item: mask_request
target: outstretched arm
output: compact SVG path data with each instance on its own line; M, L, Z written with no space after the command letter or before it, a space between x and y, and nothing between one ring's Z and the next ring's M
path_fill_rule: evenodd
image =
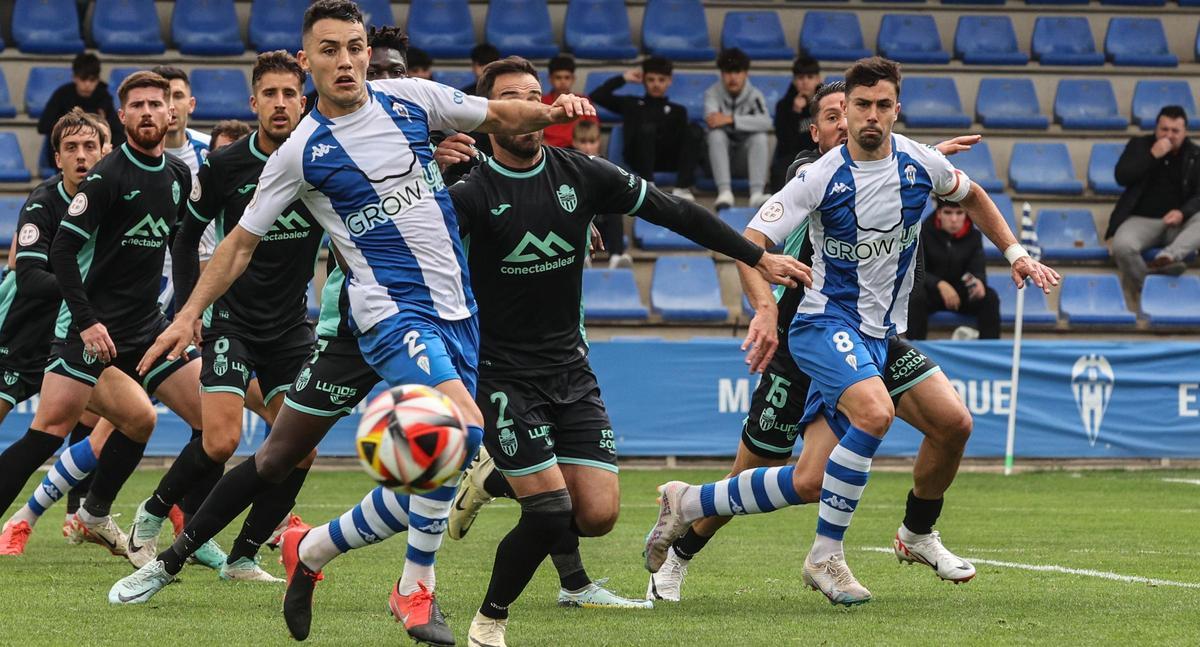
M1053 286L1057 286L1061 278L1057 272L1030 257L1026 251L1017 241L1004 218L986 192L976 184L972 184L966 196L960 202L981 232L1002 251L1012 267L1012 278L1017 288L1023 288L1025 279L1031 279L1036 286L1048 294Z
M553 105L546 105L539 102L519 100L489 100L487 108L487 115L477 129L482 132L512 135L533 132L554 124L568 123L582 116L595 116L596 112L590 101L585 98L570 94L559 95Z

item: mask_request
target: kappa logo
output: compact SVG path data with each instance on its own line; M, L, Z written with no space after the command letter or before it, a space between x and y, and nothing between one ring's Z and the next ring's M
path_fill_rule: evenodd
M570 213L574 212L578 204L577 196L573 187L563 184L558 189L556 194L559 202L563 209Z
M548 233L544 239L540 239L531 232L527 232L518 245L502 261L510 263L526 263L559 256L560 253L566 254L574 252L575 248L554 232ZM529 251L530 245L542 255Z
M729 498L729 504L731 512L736 515L744 514L745 510L743 506L736 502L731 495Z
M843 193L852 190L848 185L842 182L836 182L830 190L830 195L835 195Z
M516 435L511 428L504 428L499 435L499 439L502 451L509 457L514 456L517 450L518 440Z
M321 144L316 144L311 147L311 155L310 162L314 162L315 160L324 156L333 150L337 149L339 147L323 143Z
M1103 355L1090 354L1079 357L1071 371L1071 383L1073 394L1090 446L1095 446L1099 436L1102 422L1111 398L1115 382L1115 375L1109 362Z
M823 503L835 509L848 512L853 512L855 508L846 501L845 499L834 494L832 494L827 498L822 500Z
M448 528L448 519L439 519L437 520L433 520L429 523L423 526L415 526L415 529L419 530L428 534L441 534Z

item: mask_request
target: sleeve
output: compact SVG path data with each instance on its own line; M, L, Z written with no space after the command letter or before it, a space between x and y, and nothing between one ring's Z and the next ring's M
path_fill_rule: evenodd
M965 198L970 189L971 183L966 174L955 168L943 154L932 147L913 142L912 150L914 155L930 175L933 186L933 192L936 197L951 202L958 202Z
M704 98L704 117L715 112L720 112L720 101L718 96L720 81L712 85L705 91Z
M49 270L49 260L50 242L53 238L57 228L52 216L38 194L34 193L22 208L18 222L15 260L16 278L17 284L22 293L38 298L54 299L61 296L57 280Z
M749 102L751 110L734 115L734 130L741 132L769 132L772 127L772 120L766 108L766 100L759 89L754 88L754 95Z
M824 197L825 184L827 179L823 173L814 173L814 169L808 168L797 173L794 178L787 182L782 190L761 206L747 227L763 234L774 243L782 243L820 204Z
M459 222L460 236L464 238L469 236L473 228L474 222L485 210L481 207L479 199L481 195L478 182L470 182L470 175L448 188Z
M51 245L50 259L64 299L78 328L82 330L96 324L98 320L87 296L77 256L86 242L92 238L103 217L111 207L119 192L116 178L104 177L100 172L93 172L80 186L62 221Z
M295 152L298 148L302 154L302 144L297 143L293 146L289 146L294 140L290 140L269 157L260 176L254 195L247 205L237 226L260 238L268 232L285 208L299 197L304 183L300 156Z
M594 103L617 114L624 114L624 106L621 98L615 95L616 91L625 85L625 81L623 75L615 75L607 80L598 87L589 95L589 99Z
M1151 167L1154 159L1150 152L1152 145L1152 136L1148 138L1140 136L1130 139L1119 158L1114 170L1115 181L1123 187L1129 187L1138 183L1143 179Z
M484 98L468 95L461 91L435 82L417 78L405 78L407 79L376 81L385 92L394 92L399 96L408 96L426 111L430 130L454 130L462 132L475 131L486 118L488 111L488 100Z

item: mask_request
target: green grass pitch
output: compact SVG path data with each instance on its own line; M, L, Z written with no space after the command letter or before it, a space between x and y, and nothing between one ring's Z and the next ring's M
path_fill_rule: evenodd
M681 604L662 603L648 612L556 608L557 580L547 562L513 609L508 632L510 645L664 645L1197 644L1200 627L1200 485L1163 479L1196 480L1196 472L1131 472L1035 472L1009 477L991 474L962 474L950 492L939 527L949 548L977 562L978 578L962 586L939 581L927 567L900 565L886 549L901 519L910 475L878 472L872 479L847 540L847 556L857 576L876 596L870 604L852 609L835 608L801 584L799 569L812 537L816 513L813 505L733 521L692 564ZM105 602L108 587L132 568L93 545L70 547L60 537L61 506L37 527L25 556L0 560L0 645L283 645L291 643L279 613L283 585L224 583L202 566L186 566L180 581L140 607L116 608ZM318 586L311 644L409 645L407 637L386 611L387 595L402 563L405 542L402 536L335 560ZM639 557L643 537L655 515L654 485L673 478L701 482L722 476L717 470L624 471L622 517L612 535L582 542L591 577L610 577L611 587L627 595L642 595L648 582ZM511 501L499 501L484 511L465 542L446 541L437 566L439 598L461 645L466 643L466 630L486 588L496 544L519 512ZM313 524L326 521L358 501L371 485L359 471L313 473L296 510ZM116 507L126 527L139 497L150 492L162 472L142 470L131 479ZM1025 570L1015 565L1063 567L1094 574ZM1105 573L1167 581L1156 584L1101 577ZM264 565L279 575L276 553L264 550ZM240 520L219 536L226 548L240 526Z

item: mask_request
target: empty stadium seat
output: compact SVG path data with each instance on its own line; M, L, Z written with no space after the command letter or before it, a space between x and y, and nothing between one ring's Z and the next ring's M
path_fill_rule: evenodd
M1089 159L1088 172L1088 184L1093 193L1105 195L1118 195L1123 193L1124 188L1117 183L1115 177L1115 166L1126 145L1118 143L1095 143L1092 147Z
M92 14L91 33L100 51L104 53L131 55L161 54L166 50L162 40L154 0L96 0Z
M956 29L954 45L955 57L970 65L1023 65L1028 63L1029 57L1018 49L1018 41L1010 18L1006 16L978 16L966 15L959 18Z
M1064 79L1059 81L1054 104L1055 120L1065 129L1088 129L1123 130L1128 126L1129 120L1119 114L1115 95L1108 79Z
M30 180L31 176L29 171L25 164L17 136L11 132L0 132L0 182L26 182Z
M1176 277L1161 275L1151 275L1146 277L1142 293L1141 311L1145 314L1151 326L1191 326L1200 325L1200 277L1193 275L1184 275Z
M1003 190L1004 184L996 174L994 162L987 142L983 141L974 145L970 150L958 153L950 157L951 163L957 168L962 170L975 183L988 192Z
M1162 24L1158 18L1145 18L1115 17L1110 20L1105 39L1105 50L1108 58L1114 65L1137 66L1174 67L1179 63L1177 57L1170 52Z
M309 4L309 0L253 0L251 7L248 30L250 44L258 53L280 49L293 53L301 49L301 32L303 16Z
M712 61L716 54L710 43L705 12L700 0L648 0L642 20L642 40L644 51L678 61Z
M944 310L931 313L928 320L928 324L930 328L954 328L960 326L965 326L976 327L978 321L977 317L953 311Z
M1053 210L1043 209L1038 215L1036 227L1038 243L1045 259L1053 261L1065 260L1078 261L1097 261L1106 260L1109 256L1107 248L1101 245L1093 217L1091 211L1083 209Z
M638 53L632 42L630 23L624 2L620 0L571 0L568 5L564 26L564 44L577 58L604 60L629 59L636 58Z
M1190 119L1196 113L1196 106L1189 83L1185 80L1139 80L1135 86L1132 105L1133 123L1148 130L1155 127L1158 113L1164 105L1181 105Z
M213 121L227 119L253 120L255 117L248 105L250 90L246 77L240 69L232 68L199 68L192 71L190 78L193 95L203 98L198 102L191 118L201 121Z
M871 51L865 48L861 29L857 15L853 12L817 11L808 11L803 18L800 37L800 47L812 57L822 61L852 61L873 55Z
M736 231L740 233L744 231L749 223L756 213L756 209L748 207L730 207L718 211L718 217Z
M41 66L31 68L27 79L25 93L25 112L35 119L40 117L49 98L59 86L71 82L72 76L70 67L46 67Z
M559 52L553 34L547 3L542 0L492 0L488 5L487 17L485 24L485 39L499 49L502 56L514 55L534 59L550 58Z
M1057 321L1057 315L1049 309L1045 294L1030 282L1026 283L1023 312L1023 325L1053 326ZM1003 323L1010 324L1015 321L1017 293L1017 289L1008 273L997 273L988 276L988 286L997 292L999 298L1001 319Z
M998 192L989 192L989 196L997 207L1011 230L1019 235L1019 229L1016 223L1013 203L1010 197L1004 193ZM984 235L983 242L985 257L990 261L995 261L1003 259L1003 253Z
M1041 16L1036 19L1032 39L1032 56L1044 65L1103 65L1105 58L1103 54L1097 51L1094 38L1087 19L1082 17Z
M1045 129L1049 126L1049 118L1039 113L1039 102L1032 80L1027 78L982 78L976 96L976 113L978 121L988 128Z
M1017 192L1079 195L1083 190L1083 183L1076 178L1073 165L1066 145L1062 143L1016 143L1013 147L1009 165L1008 178L1010 186Z
M1003 5L1006 0L941 0L941 4L952 5Z
M24 204L24 198L7 196L0 198L0 247L6 250L11 247L16 232L19 219L20 211Z
M1101 5L1113 5L1136 6L1163 6L1166 4L1166 0L1100 0Z
M722 302L717 271L712 258L705 256L664 256L656 260L651 287L651 308L668 321L722 321L730 314Z
M1125 298L1116 275L1112 274L1067 275L1062 280L1059 308L1063 318L1073 325L1131 325L1136 323L1136 316L1127 310Z
M704 248L681 235L666 228L642 219L638 218L634 220L633 235L635 241L639 247L646 250L665 251L671 250L686 251L698 251Z
M645 320L648 316L648 310L642 303L632 269L584 269L582 284L584 313L587 320Z
M750 82L763 93L769 114L774 120L776 104L787 92L789 87L792 83L793 77L789 74L777 74L773 75L755 74L750 78Z
M719 78L716 73L696 72L674 72L672 84L668 94L670 100L687 108L689 120L694 121L704 121L704 93L713 84L719 82Z
M45 137L41 148L38 154L38 176L43 179L49 178L55 175L59 172L59 168L52 166L44 166L45 162L51 157L50 150L50 137Z
M116 97L119 86L127 77L143 68L135 67L116 67L110 68L108 85L111 94Z
M412 0L408 14L407 31L412 45L425 51L435 58L467 58L475 43L475 36L472 19L467 0Z
M36 54L63 54L81 52L84 48L78 17L78 4L73 0L16 0L12 14L12 31L14 40L20 52Z
M436 69L433 73L433 80L437 82L460 90L470 84L474 84L476 80L473 72L469 70L448 70Z
M219 56L238 55L244 52L245 46L241 39L238 22L233 0L194 0L175 4L171 21L171 39L182 54L193 56Z
M374 26L378 27L395 25L396 23L389 0L356 0L360 10L363 14L367 27Z
M778 13L774 11L733 11L726 13L721 34L721 49L740 48L753 60L791 60L795 55L795 51L788 45Z
M12 100L6 76L2 68L0 68L0 118L13 118L16 114L16 110Z
M900 14L887 14L882 18L877 38L877 51L888 58L904 63L942 64L950 62L950 55L942 47L936 23L932 15Z
M903 108L900 117L907 126L917 128L968 128L972 122L971 118L963 112L961 103L954 80L950 78L922 77L907 77L901 85L900 102Z

